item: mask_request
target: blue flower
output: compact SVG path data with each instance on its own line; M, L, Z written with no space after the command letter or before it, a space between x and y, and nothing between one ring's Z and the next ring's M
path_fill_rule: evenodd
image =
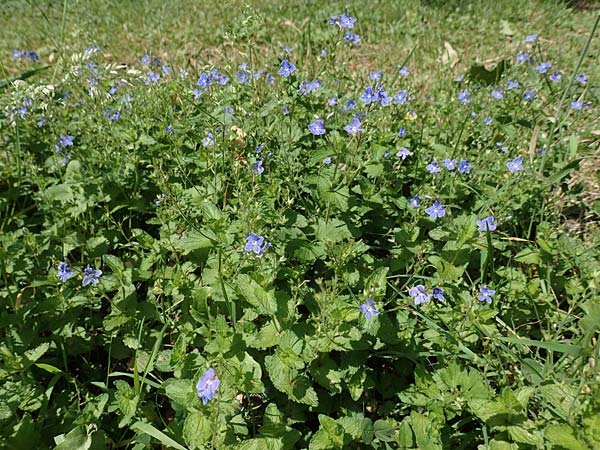
M357 19L352 17L346 13L343 13L339 19L338 23L341 29L342 28L349 28L347 29L353 28L354 24L355 23Z
M145 65L149 65L151 61L150 56L147 54L146 54L141 58L141 62Z
M365 315L365 319L367 320L371 320L374 316L379 315L380 312L375 308L376 303L375 302L372 298L367 298L365 302L366 303L361 304L360 307L360 311Z
M403 127L401 127L398 132L398 134L397 132L398 137L404 137L406 133L406 129Z
M493 216L489 216L487 217L477 221L478 231L484 231L482 232L488 231L486 230L492 231L496 230L496 226L494 223L494 218Z
M399 70L399 72L398 72L400 76L406 77L410 75L410 72L407 66L403 65L405 66L398 66Z
M288 54L291 54L293 50L293 49L286 45L287 46L283 46L283 50Z
M69 135L61 135L60 138L60 144L62 147L71 146L73 145L73 136Z
M82 283L84 287L90 284L96 284L99 282L98 278L104 273L100 270L95 270L88 266L84 271L84 275Z
M458 163L458 172L461 173L471 173L471 164L466 160L461 158L460 163Z
M165 75L169 75L171 71L170 67L167 65L163 65L161 68L162 73Z
M214 136L213 134L209 132L207 136L202 139L202 145L205 147L209 147L215 144Z
M464 105L469 104L471 101L470 93L466 90L464 90L460 92L458 98Z
M155 83L159 81L160 79L160 75L157 73L152 72L154 71L149 71L147 74L147 78L148 82L153 83Z
M271 246L270 242L265 241L264 237L255 234L251 232L248 236L246 244L244 250L249 253L253 252L259 257L263 256L265 251Z
M387 106L391 103L392 99L387 93L386 91L382 90L378 93L379 102L381 106Z
M407 157L411 155L411 152L405 147L401 147L401 148L396 154L396 156L402 158L400 159L405 160L406 158Z
M576 77L576 81L580 83L582 85L586 85L587 83L587 75L586 77L585 73L581 73Z
M429 302L430 300L430 295L426 291L424 285L418 285L409 289L409 294L414 300L415 305L420 305L418 304Z
M536 67L537 71L542 74L547 72L552 66L552 64L548 62L543 62Z
M414 208L422 206L421 205L419 195L415 195L413 198L409 199L409 205Z
M535 91L532 89L531 89L524 93L523 97L526 101L530 101L534 99L535 99Z
M359 35L350 32L346 32L344 36L344 40L347 42L354 44L357 44L361 42L361 39Z
M497 147L503 151L501 152L507 153L508 151L508 150L504 144L505 143L500 142L496 142Z
M502 99L504 94L504 91L502 87L499 87L491 93L492 97L496 99Z
M487 303L491 303L492 301L492 297L495 293L495 290L490 289L488 288L484 285L485 286L480 287L480 291L481 295L477 296L480 301L486 301Z
M559 72L555 71L548 77L552 82L559 82L561 79L561 75Z
M407 102L408 100L408 92L404 90L401 90L398 94L394 96L394 100L395 104L403 104Z
M205 73L201 73L198 79L196 84L204 89L206 89L212 84L212 80L209 74Z
M328 106L332 107L336 105L338 101L337 96L332 96L334 97L329 98L327 102Z
M435 220L436 218L440 218L445 216L446 212L444 208L441 203L437 200L436 200L433 205L428 208L424 209L430 217L430 219Z
M371 71L370 74L370 79L373 81L379 81L381 80L382 72L380 71Z
M262 174L264 171L264 167L262 167L263 161L263 159L260 159L254 163L252 167L252 170L258 175Z
M522 162L522 158L521 157L517 157L511 161L507 162L507 167L510 172L514 174L514 173L519 172L523 170Z
M439 301L443 303L445 302L445 299L442 288L438 287L434 287L432 290L432 296L438 300Z
M373 87L372 86L368 86L365 90L365 92L360 97L361 100L367 105L378 100L379 96L378 92L374 91Z
M344 126L344 130L350 134L353 135L357 134L359 132L364 131L364 129L360 127L362 123L358 117L354 117L352 120L351 124Z
M525 43L535 43L538 37L538 34L532 34L527 36L526 36L524 40Z
M459 160L453 159L446 159L443 161L443 165L449 170L452 171L456 168L458 161Z
M489 116L484 119L484 124L489 126L490 125L493 123L493 118Z
M206 405L208 401L214 398L216 392L220 385L220 381L217 377L215 373L213 368L208 368L200 378L196 386L198 398L202 400L203 404Z
M349 99L347 102L345 107L343 109L342 107L342 112L347 112L347 111L355 109L357 104L353 99Z
M332 159L331 157L327 157L323 160L323 164L329 165L330 163L331 165Z
M326 133L326 131L324 127L324 121L321 119L319 119L314 122L308 125L308 128L310 132L314 135L322 135Z
M295 65L291 63L286 59L284 59L281 63L280 69L278 70L278 74L283 76L287 78L288 77L293 73L296 69Z
M58 270L57 273L58 277L63 281L61 282L66 282L68 278L72 276L72 270L68 265L66 262L60 262L58 266Z
M573 101L571 104L571 108L574 110L582 110L584 106L583 101L579 100L580 101Z
M507 88L510 90L514 89L518 89L521 87L519 83L519 82L516 81L511 79L508 79L507 82Z
M441 171L441 169L438 163L434 160L429 164L425 168L432 174L437 173Z
M523 62L527 61L529 57L528 53L524 52L517 54L516 58L517 62Z
M174 127L173 128L172 124L170 124L166 127L165 132L167 133L171 133L173 131Z
M115 110L111 108L111 109L106 110L105 114L106 118L110 120L115 121L119 120L120 116L120 111Z

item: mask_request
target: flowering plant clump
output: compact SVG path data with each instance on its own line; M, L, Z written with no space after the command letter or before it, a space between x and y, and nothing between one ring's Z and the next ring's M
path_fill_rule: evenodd
M0 435L3 448L268 449L600 449L598 330L600 319L600 248L597 158L598 78L593 59L598 49L595 16L560 5L542 8L538 2L470 2L447 11L421 2L373 2L368 11L351 1L343 10L325 10L314 2L259 2L262 7L222 8L210 3L175 0L168 7L148 2L117 2L106 12L93 2L69 2L66 9L45 1L47 18L68 17L58 37L33 8L20 8L17 22L0 13L5 46L0 46L0 209ZM104 46L73 42L71 36L97 37ZM450 27L460 18L460 40Z

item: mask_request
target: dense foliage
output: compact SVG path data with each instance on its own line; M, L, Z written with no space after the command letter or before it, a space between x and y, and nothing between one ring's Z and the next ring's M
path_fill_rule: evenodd
M299 49L283 48L262 68L249 63L202 68L198 73L148 54L134 65L113 64L96 45L71 56L66 72L2 83L0 95L0 289L2 341L0 345L0 447L13 449L214 448L253 449L530 448L591 449L600 447L599 325L600 321L598 238L583 241L565 231L556 197L574 187L568 181L598 137L589 126L595 114L598 86L586 67L553 67L551 50L538 35L518 36L514 54L501 55L492 67L474 64L464 75L446 65L441 84L429 92L415 81L411 55L369 74L351 69L362 40L355 17L342 12L325 23L315 23L310 42ZM44 65L35 53L20 48L12 56L26 78Z

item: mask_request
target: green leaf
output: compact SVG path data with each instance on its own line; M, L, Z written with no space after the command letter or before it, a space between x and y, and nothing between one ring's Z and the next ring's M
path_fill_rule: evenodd
M346 223L338 219L332 219L327 222L320 220L315 227L315 236L317 240L322 242L329 241L338 242L343 240L352 238L352 235L347 226Z
M186 443L191 449L201 449L206 442L212 437L213 429L212 425L209 419L199 412L191 412L186 418L183 427L183 436Z
M78 426L65 435L56 436L54 439L57 445L53 450L89 450L92 444L92 435L87 431L85 426Z
M194 385L192 380L171 378L163 383L162 387L163 387L166 396L170 399L182 405L187 405L191 403L196 396Z
M237 282L238 292L255 308L257 313L271 316L277 314L277 303L273 291L267 291L248 275L244 274L239 274Z
M150 424L143 422L139 421L130 426L132 430L147 434L155 438L165 446L169 448L173 448L177 450L187 450L186 448Z
M544 430L544 435L547 440L553 444L567 450L589 450L589 447L587 446L576 437L573 429L568 424L556 424L554 425L550 425Z
M577 356L583 356L583 347L571 344L567 344L558 342L547 342L529 339L522 338L506 337L499 337L500 340L506 342L514 344L519 344L527 346L532 346L542 348L549 350L554 351L561 353L565 353Z

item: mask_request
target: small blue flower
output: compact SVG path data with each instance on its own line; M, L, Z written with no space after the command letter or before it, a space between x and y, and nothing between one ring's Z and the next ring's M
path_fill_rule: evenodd
M353 99L349 99L347 102L345 107L343 109L342 107L342 112L346 112L352 110L356 108L357 104Z
M367 105L378 100L379 96L378 92L374 90L372 86L368 86L365 90L365 91L360 97L361 100Z
M493 216L489 216L477 221L478 231L482 231L484 232L488 230L490 231L494 231L496 230L496 226L494 222L494 218Z
M105 114L106 118L112 121L116 121L119 120L120 116L120 111L115 110L111 108L111 109L106 110Z
M293 51L293 49L286 45L287 46L283 46L283 50L288 54L291 54Z
M414 305L418 305L422 303L426 303L430 301L430 295L426 291L424 285L418 285L409 289L409 294L414 300Z
M209 132L207 136L202 139L202 145L205 147L209 147L215 144L214 136L213 134Z
M382 72L380 71L371 71L370 74L370 79L373 81L379 81L381 80Z
M396 154L396 156L401 158L404 162L405 158L411 155L411 152L405 147L401 147L401 148Z
M321 119L317 119L316 121L308 125L308 128L310 132L314 135L322 135L326 133L326 131L324 127L324 121Z
M367 298L365 302L366 303L361 304L360 307L360 311L365 315L365 319L367 320L371 320L374 316L379 315L380 312L375 308L376 303L375 302L372 298Z
M167 133L171 133L174 129L175 128L171 125L173 124L170 124L166 127L165 132Z
M357 19L352 17L346 13L343 13L340 18L339 21L339 26L342 28L353 28L355 23Z
M72 270L68 265L66 262L60 262L58 268L57 274L60 279L63 281L61 282L66 282L68 278L72 276Z
M336 105L338 101L337 96L332 96L334 97L329 98L327 102L328 106L332 107Z
M484 285L485 286L480 287L480 291L481 295L477 296L480 301L486 301L486 302L491 304L492 300L492 296L495 294L495 290L490 289L488 288Z
M328 165L330 165L332 161L332 158L331 157L327 157L323 160L323 164Z
M521 157L517 157L511 161L507 162L507 167L510 172L514 174L514 173L519 172L523 170L522 162L522 158Z
M170 67L167 65L163 65L161 68L162 73L165 75L169 75L171 71Z
M364 129L360 127L362 123L358 117L354 117L352 120L351 124L344 126L344 130L350 134L353 135L357 134L359 132L364 131Z
M511 79L508 79L507 82L507 89L511 90L514 89L518 89L521 87L519 83L519 82L516 81Z
M500 99L502 99L504 94L504 91L502 87L499 87L491 93L492 97L499 100Z
M225 107L224 109L224 113L227 114L233 114L234 111L232 107Z
M543 62L536 67L536 68L540 74L546 73L552 66L552 64L548 62Z
M471 98L470 93L466 90L464 90L460 92L458 98L464 105L468 104L471 102Z
M432 296L442 303L445 303L445 299L442 288L438 287L434 287L432 290Z
M141 58L141 62L145 65L149 65L151 61L150 56L147 54L146 54Z
M586 85L587 83L587 76L584 74L586 73L581 73L576 77L576 81L582 85Z
M421 205L419 195L415 195L413 198L409 199L409 205L413 208L420 207Z
M535 91L532 89L531 89L524 93L523 97L526 101L530 101L534 99L535 99Z
M426 213L430 215L430 219L434 220L437 218L441 218L445 216L446 212L444 208L441 203L437 200L436 200L433 205L428 208L425 209Z
M527 36L526 36L524 40L525 43L535 43L538 37L538 34L532 34Z
M270 242L265 241L264 237L257 235L254 233L250 233L247 238L247 241L244 250L249 253L253 252L259 257L263 256L265 251L271 246Z
M398 134L397 132L398 137L405 137L406 133L406 129L403 127L401 127L398 132Z
M517 62L523 62L527 61L529 57L528 53L524 52L517 54L516 58Z
M83 286L86 286L90 284L97 284L99 281L99 277L104 273L100 270L95 270L88 266L84 271L84 275L82 283Z
M497 147L502 150L503 153L507 153L508 151L508 150L504 144L503 142L496 142Z
M403 65L405 66L399 66L399 72L398 72L400 76L406 77L410 75L410 72L407 66Z
M284 59L281 63L280 69L278 70L278 74L287 78L288 77L293 73L296 69L295 65L291 63L286 59Z
M149 71L147 74L147 79L149 83L155 83L159 81L160 79L160 75L157 73L152 72L154 71Z
M350 32L346 32L344 36L344 40L349 43L356 44L360 43L361 41L361 39L359 35Z
M441 169L438 163L435 160L426 166L426 170L427 170L432 174L437 173L441 171Z
M489 126L490 125L493 123L493 118L489 116L484 119L484 124Z
M561 75L559 72L555 71L548 77L552 82L559 82L561 79Z
M579 100L580 101L575 101L571 102L571 108L574 110L582 110L584 106L583 101Z
M216 392L220 385L220 381L217 377L215 373L213 368L209 368L200 378L196 386L198 398L200 398L204 405L215 396Z
M442 164L450 171L452 171L456 169L458 162L458 160L454 159L445 159Z
M404 90L401 90L398 94L394 96L394 103L397 104L403 104L407 102L408 100L408 92Z
M252 167L252 171L253 170L255 174L260 175L264 172L264 167L262 166L263 162L263 159L260 159L254 163Z

